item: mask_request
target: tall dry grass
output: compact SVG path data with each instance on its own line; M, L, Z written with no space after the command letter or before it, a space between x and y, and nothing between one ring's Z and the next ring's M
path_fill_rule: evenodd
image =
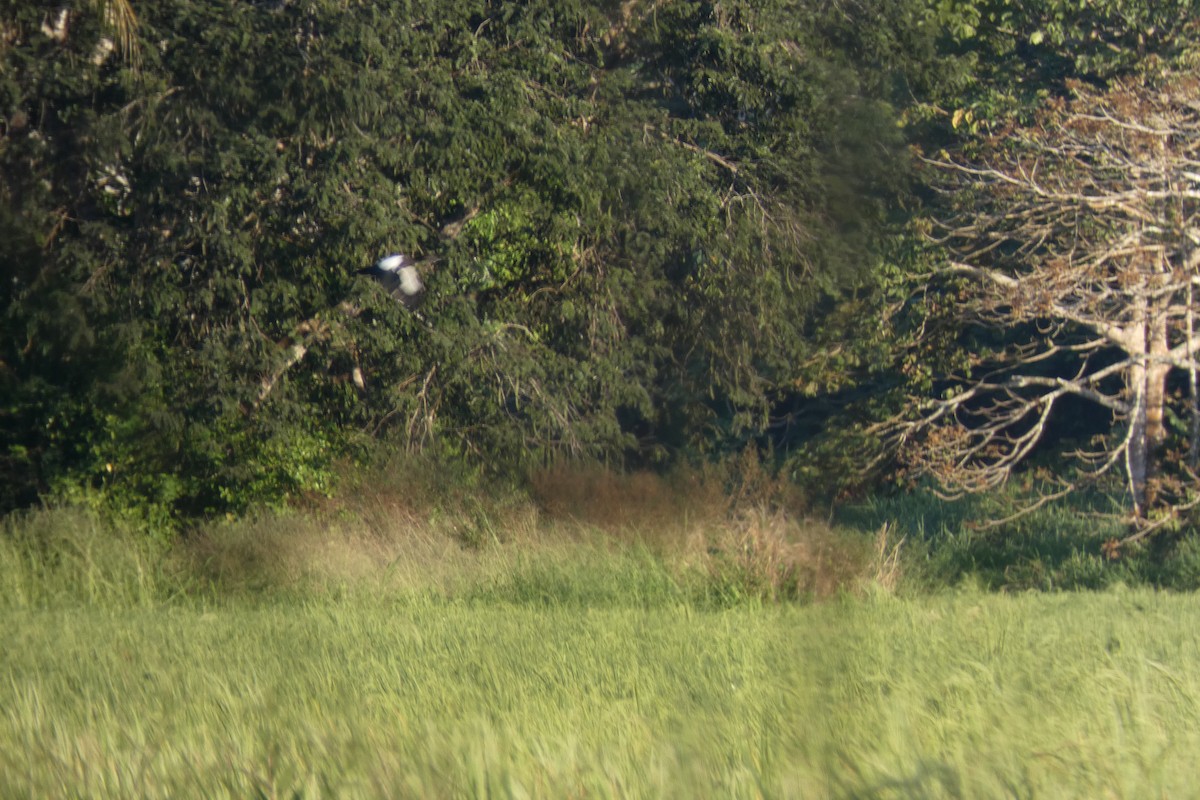
M201 583L224 592L366 590L476 597L493 591L513 600L620 603L622 592L639 604L649 595L663 600L728 604L822 599L877 583L893 591L900 573L899 550L876 551L868 537L804 517L802 497L752 459L705 470L621 473L590 466L562 465L534 473L524 485L498 482L424 460L409 459L382 465L371 473L348 476L337 496L309 504L300 513L270 514L203 527L185 540L177 552Z
M159 602L177 595L316 594L355 592L473 598L496 596L515 601L620 604L780 602L821 599L876 583L893 590L900 570L898 550L874 550L868 537L804 517L787 488L753 461L736 469L626 474L569 465L539 472L524 486L492 480L427 461L407 460L385 465L369 474L349 474L336 497L308 501L304 507L200 524L166 546L77 510L43 511L10 520L0 540L0 605L35 606L76 602Z
M689 557L701 556L702 569L711 577L713 588L737 600L743 595L772 602L827 598L844 591L858 591L871 570L870 551L862 537L849 535L812 520L797 520L783 512L752 508L737 513L727 522L708 531L701 555L694 547Z
M805 500L794 486L772 474L751 454L725 465L699 470L682 470L666 475L649 472L619 473L594 467L561 466L536 473L530 483L532 496L545 518L597 531L617 540L643 544L685 574L704 576L708 591L728 600L747 598L772 601L826 598L843 591L857 591L877 576L887 576L889 592L895 588L900 569L898 550L879 557L895 556L888 567L880 567L863 536L835 528L804 515Z

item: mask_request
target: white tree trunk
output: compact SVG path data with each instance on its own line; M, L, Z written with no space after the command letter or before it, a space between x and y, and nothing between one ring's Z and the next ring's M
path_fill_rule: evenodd
M1145 514L1145 497L1148 475L1149 452L1147 434L1148 424L1147 401L1147 370L1144 362L1139 361L1129 368L1127 383L1132 408L1128 422L1126 454L1126 468L1133 505L1134 514L1139 517Z

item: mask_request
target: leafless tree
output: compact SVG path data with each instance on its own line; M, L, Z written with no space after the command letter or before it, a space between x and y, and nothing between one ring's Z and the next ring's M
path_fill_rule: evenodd
M959 319L1004 330L1009 343L1000 354L977 358L968 373L950 377L943 397L914 401L916 412L889 423L890 434L916 472L934 476L950 496L996 488L1045 438L1061 400L1072 395L1111 411L1113 433L1089 451L1072 454L1083 464L1082 476L1122 471L1129 489L1132 514L1141 521L1161 502L1178 508L1188 501L1182 489L1165 498L1160 468L1166 456L1169 375L1180 370L1190 387L1191 453L1172 460L1184 475L1194 475L1197 441L1197 350L1200 346L1195 297L1200 274L1200 74L1173 73L1122 80L1103 90L1076 83L1070 97L1050 102L1031 124L1011 127L983 141L974 152L923 158L950 210L931 223L929 235L949 257L930 282L957 282ZM1063 493L1077 484L1063 480Z

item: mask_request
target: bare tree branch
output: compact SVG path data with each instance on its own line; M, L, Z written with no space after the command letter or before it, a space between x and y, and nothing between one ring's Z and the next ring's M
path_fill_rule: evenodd
M914 401L911 413L880 426L914 473L934 476L950 497L1000 486L1045 437L1058 401L1069 394L1109 410L1117 433L1096 453L1075 455L1094 476L1123 464L1135 517L1144 517L1156 499L1155 485L1162 483L1168 377L1173 370L1199 371L1194 289L1200 276L1200 103L1200 73L1185 72L1115 81L1106 91L1076 83L1072 100L1049 104L1034 122L999 139L982 142L978 156L942 154L922 160L945 204L928 235L948 256L942 268L927 278L927 288L953 277L961 318L1008 332L1031 331L1029 341L973 361L975 374L950 379L955 387L940 399Z

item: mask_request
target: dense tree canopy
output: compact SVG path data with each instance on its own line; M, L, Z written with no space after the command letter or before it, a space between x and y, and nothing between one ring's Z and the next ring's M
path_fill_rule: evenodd
M4 266L6 506L63 483L101 485L173 510L210 511L319 484L332 457L366 434L413 446L438 445L507 461L565 455L649 459L734 444L764 429L773 398L809 356L808 308L869 275L884 212L904 170L890 107L869 92L868 68L832 46L828 30L786 4L422 3L356 6L321 2L221 5L198 2L137 3L137 63L113 56L101 46L108 32L96 5L70 8L60 21L31 6L14 8L4 27ZM434 257L421 316L413 316L353 273L391 250Z
M0 508L83 489L166 515L219 512L326 486L334 459L384 445L461 453L494 464L529 464L564 456L653 464L772 443L804 457L802 475L842 475L857 452L848 417L879 414L958 356L955 336L928 337L939 311L911 303L892 313L937 255L908 226L930 196L905 147L962 147L1032 113L1077 78L1098 86L1158 59L1181 60L1195 28L1191 2L852 0L848 2L411 2L369 5L320 0L222 4L192 0L78 2L50 12L36 4L5 2L0 23ZM427 292L416 314L354 273L390 251L419 259Z

